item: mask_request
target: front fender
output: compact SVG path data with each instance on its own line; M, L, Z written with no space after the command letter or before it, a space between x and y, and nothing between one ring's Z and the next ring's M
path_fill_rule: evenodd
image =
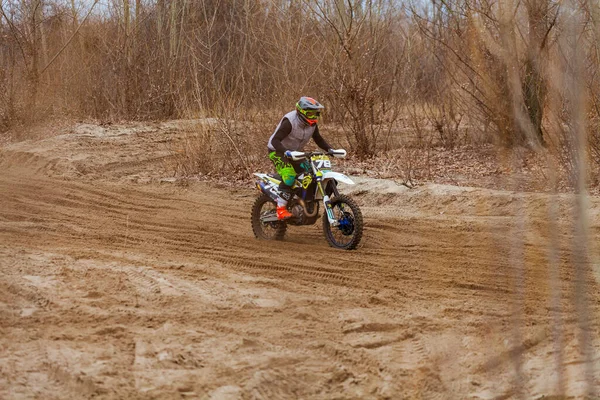
M336 181L351 185L356 184L349 177L341 173L331 171L323 173L323 180L331 179L335 179Z

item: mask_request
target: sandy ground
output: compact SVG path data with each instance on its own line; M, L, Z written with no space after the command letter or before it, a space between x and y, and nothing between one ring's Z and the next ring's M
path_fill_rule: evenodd
M63 135L44 140L5 145L0 156L0 399L78 399L214 398L219 399L438 399L583 398L587 391L592 399L600 393L600 302L596 240L600 230L600 199L592 198L588 215L591 237L580 289L577 285L573 250L572 198L435 185L409 190L390 182L359 179L358 186L343 188L361 203L366 223L364 242L355 252L336 251L328 247L319 226L289 228L284 242L257 242L249 224L250 207L257 193L250 186L231 189L207 183L176 184L168 178L169 144L178 136L177 123L151 125L109 126L77 125ZM552 281L549 242L559 242L557 281ZM580 324L588 325L589 358L582 356ZM575 291L586 294L585 313L578 312ZM548 213L554 203L558 207L555 217Z

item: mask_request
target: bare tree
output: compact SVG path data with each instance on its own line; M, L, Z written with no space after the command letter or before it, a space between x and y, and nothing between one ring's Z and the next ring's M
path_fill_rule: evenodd
M492 123L501 141L508 145L530 144L534 146L544 142L542 124L546 88L545 65L549 46L553 43L552 36L559 10L558 4L549 0L529 0L525 2L501 2L456 0L452 1L432 1L432 17L413 7L415 19L425 35L432 40L439 42L446 50L440 63L452 66L447 70L452 79L465 94L465 98L477 108L485 123Z
M323 45L327 51L327 62L324 66L327 70L326 80L333 99L343 111L342 115L338 118L345 126L349 125L352 137L348 140L356 145L356 150L359 157L373 156L376 152L378 141L383 132L387 132L396 120L402 103L397 91L399 75L402 69L404 46L401 11L396 8L396 2L383 0L362 1L344 0L337 0L326 2L307 2L307 7L319 17Z

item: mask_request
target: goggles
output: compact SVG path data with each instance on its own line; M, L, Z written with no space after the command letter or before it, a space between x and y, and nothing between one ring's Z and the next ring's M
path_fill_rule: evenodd
M304 116L309 119L317 119L320 117L321 113L320 111L312 110L303 110L301 111Z

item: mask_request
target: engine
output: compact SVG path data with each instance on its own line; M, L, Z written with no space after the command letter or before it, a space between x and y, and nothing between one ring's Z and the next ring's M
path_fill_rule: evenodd
M306 205L309 207L309 211L314 211L314 207L317 207L317 213L313 216L310 217L306 215L304 207L294 199L290 208L293 218L288 219L288 224L295 225L311 225L315 223L319 216L318 211L318 207L319 207L317 202L311 202Z
M294 218L300 221L303 220L304 216L304 208L299 204L295 204L291 209L291 213L293 214Z

